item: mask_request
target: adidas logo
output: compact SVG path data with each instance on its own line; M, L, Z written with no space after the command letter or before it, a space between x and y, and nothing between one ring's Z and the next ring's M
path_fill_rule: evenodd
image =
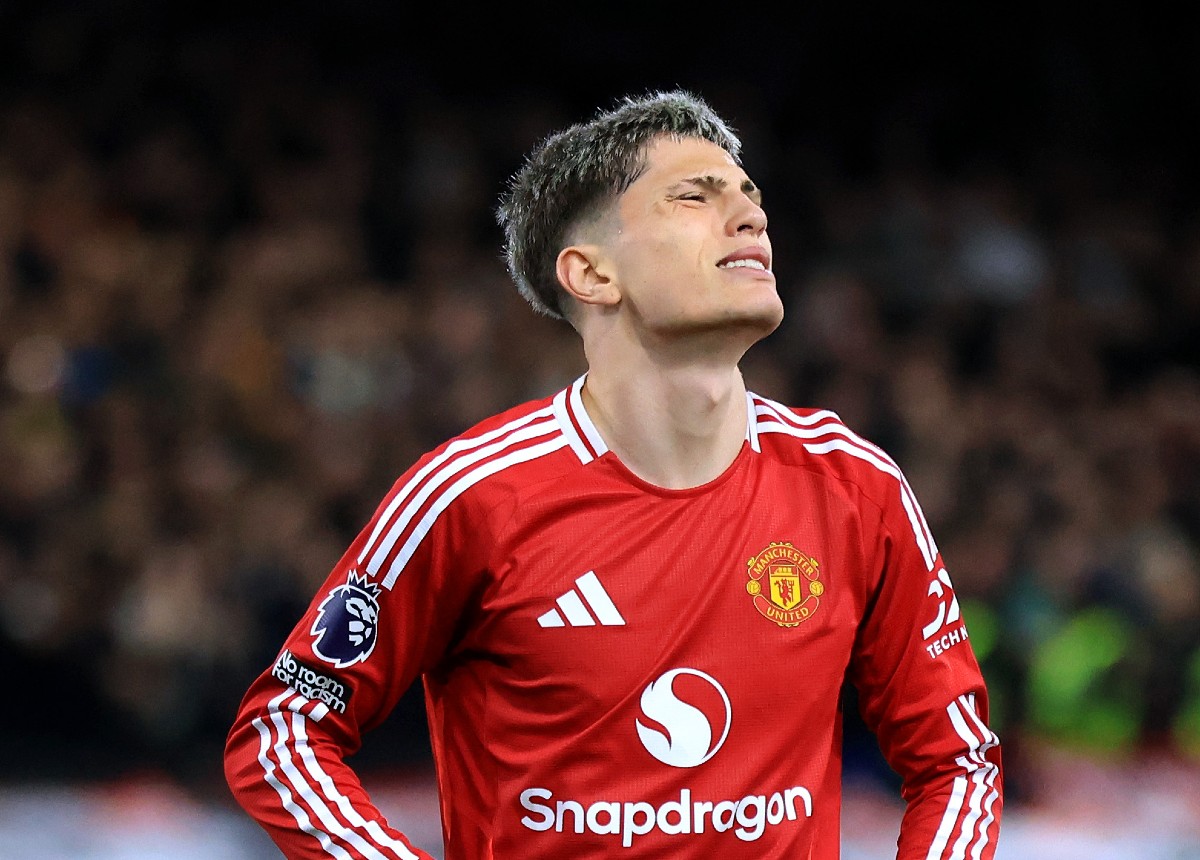
M576 588L568 591L556 600L559 609L552 609L537 618L539 626L546 628L570 626L574 627L593 626L598 622L605 626L619 626L626 623L593 570L575 579Z

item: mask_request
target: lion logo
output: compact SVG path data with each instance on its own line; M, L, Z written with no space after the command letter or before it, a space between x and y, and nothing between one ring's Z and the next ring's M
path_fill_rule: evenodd
M334 587L320 604L317 617L310 631L314 638L313 651L316 656L338 668L343 668L365 660L370 656L376 643L378 622L380 608L377 599L381 589L364 576L359 576L355 570L350 570L345 584Z

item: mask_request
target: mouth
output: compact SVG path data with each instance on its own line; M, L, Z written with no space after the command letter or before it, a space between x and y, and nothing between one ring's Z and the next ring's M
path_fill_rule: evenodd
M747 268L754 269L760 271L768 271L767 267L761 260L750 258L732 260L718 264L718 268L724 269Z
M760 246L754 245L740 249L720 260L717 264L718 268L727 270L743 268L763 272L770 272L770 256L766 249Z

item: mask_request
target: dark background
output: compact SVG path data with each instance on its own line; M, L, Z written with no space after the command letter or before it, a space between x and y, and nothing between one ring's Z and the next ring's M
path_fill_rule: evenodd
M1084 9L916 5L881 10L841 5L659 10L646 4L403 9L396 4L0 3L0 419L0 638L10 695L0 720L0 755L9 779L94 778L159 768L220 794L219 749L241 692L267 664L331 564L399 473L423 450L515 400L546 393L580 366L572 336L520 306L504 276L492 208L504 181L539 137L627 94L681 85L705 96L743 136L748 171L764 188L789 321L750 360L746 375L776 400L835 407L909 469L980 636L1017 793L1025 744L1043 738L1105 752L1164 747L1188 755L1172 730L1200 700L1200 679L1189 676L1197 650L1200 514L1197 368L1200 253L1196 164L1200 57L1190 22L1139 3L1100 4ZM1077 736L1045 705L1046 663L1074 635L1120 642L1122 655L1100 666L1078 708L1114 709L1137 725ZM365 767L421 764L428 754L416 691L361 757ZM848 766L887 779L873 746L850 717ZM945 378L951 424L924 420L915 406ZM1000 272L967 266L972 240L1001 242ZM996 432L1010 405L1050 442ZM932 387L906 387L891 371L906 367ZM990 213L978 235L958 234L981 210ZM1173 547L1169 561L1146 560L1156 546Z

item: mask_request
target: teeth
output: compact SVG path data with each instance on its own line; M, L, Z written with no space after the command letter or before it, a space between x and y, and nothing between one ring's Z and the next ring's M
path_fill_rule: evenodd
M765 271L766 267L759 260L753 259L740 259L721 264L719 267L725 269L743 267L752 268Z

